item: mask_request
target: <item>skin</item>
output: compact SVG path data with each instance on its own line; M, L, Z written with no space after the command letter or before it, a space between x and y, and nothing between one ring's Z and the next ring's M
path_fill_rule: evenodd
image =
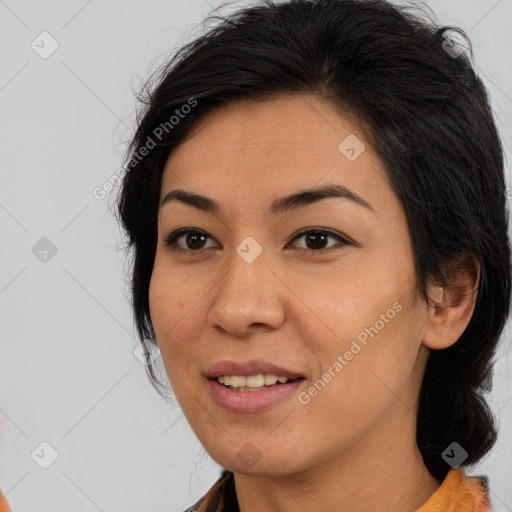
M233 472L241 512L317 510L412 512L425 503L441 484L427 471L415 441L417 399L430 349L446 348L457 340L471 318L474 301L459 301L454 307L428 308L417 288L412 246L403 208L387 181L382 163L356 124L320 97L291 95L258 102L239 101L215 110L200 120L190 137L171 153L163 173L161 199L176 187L210 197L222 205L219 217L175 200L159 208L158 241L149 295L152 321L170 383L188 421L207 452L217 463ZM402 309L352 358L306 406L294 396L257 414L227 412L213 401L203 374L211 364L223 360L264 359L307 376L300 391L307 391L346 352L364 329L374 325L397 302ZM265 211L275 198L328 182L346 186L370 204L371 210L344 198L328 198L272 218ZM172 231L185 226L206 232L208 239L190 242L183 235L176 246L190 252L179 254L163 243ZM342 245L335 237L307 245L307 237L294 235L309 226L329 230L346 238L352 243ZM350 134L355 134L367 147L354 162L347 159L337 147ZM251 264L239 256L235 249L250 235L264 250ZM431 285L430 294L442 306L451 303L450 291ZM250 468L239 456L251 442L260 457ZM470 272L461 274L459 282L470 290L477 286ZM314 254L322 247L330 248L323 254Z

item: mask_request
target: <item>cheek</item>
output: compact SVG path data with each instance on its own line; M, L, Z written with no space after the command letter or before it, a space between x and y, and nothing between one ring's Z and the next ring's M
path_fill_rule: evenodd
M157 257L150 282L149 291L149 302L151 318L156 337L163 359L166 368L179 367L179 363L193 348L193 341L197 337L196 329L200 328L200 323L194 320L201 303L197 304L199 298L193 287L182 278L178 272L168 272Z
M318 318L314 323L317 329L313 329L313 315L298 316L299 329L309 341L310 350L316 355L318 363L316 379L329 380L328 386L336 396L345 396L345 401L336 401L340 404L363 398L371 402L378 396L391 394L391 390L405 386L416 361L420 344L422 320L417 307L417 293L414 288L414 269L411 261L386 260L381 258L379 262L358 267L355 273L339 272L338 278L328 283L324 281L318 289L322 291L310 297ZM329 400L325 397L325 406Z

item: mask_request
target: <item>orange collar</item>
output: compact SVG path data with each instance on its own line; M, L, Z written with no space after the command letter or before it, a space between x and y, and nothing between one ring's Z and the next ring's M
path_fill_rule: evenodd
M450 470L439 488L416 512L438 512L441 510L445 512L491 512L491 509L488 497L488 486L486 477L470 477L466 476L464 469L460 468Z

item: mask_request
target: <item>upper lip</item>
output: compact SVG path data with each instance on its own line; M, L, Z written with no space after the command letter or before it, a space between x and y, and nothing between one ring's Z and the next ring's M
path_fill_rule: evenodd
M261 374L272 374L278 376L283 376L289 378L289 379L304 378L304 375L295 371L289 370L266 361L258 360L253 360L242 362L238 362L225 360L216 363L209 367L205 374L208 378L213 379L219 376L229 376L233 375L238 376L247 376Z

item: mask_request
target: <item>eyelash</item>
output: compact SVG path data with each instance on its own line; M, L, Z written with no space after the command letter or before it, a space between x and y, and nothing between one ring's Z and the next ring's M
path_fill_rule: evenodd
M181 228L171 233L164 241L164 245L169 246L174 252L181 253L199 253L206 249L200 249L196 250L180 248L176 246L178 239L185 235L194 234L204 235L208 237L207 233L200 230L187 228ZM293 237L291 241L292 242L300 238L313 233L318 234L326 235L336 239L341 243L337 244L337 245L342 247L352 244L347 239L329 230L318 228L309 228L300 232ZM295 252L300 253L308 252L314 254L323 254L333 249L336 245L326 248L317 250L311 249L297 248L291 249Z

